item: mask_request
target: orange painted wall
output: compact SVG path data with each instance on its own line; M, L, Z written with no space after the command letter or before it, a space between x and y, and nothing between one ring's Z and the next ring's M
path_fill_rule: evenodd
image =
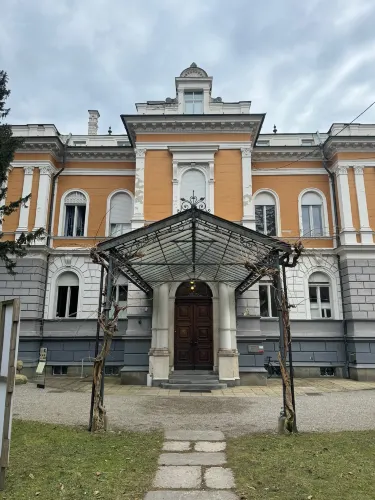
M348 170L348 181L350 194L350 198L352 213L353 222L353 226L355 229L359 230L360 226L359 219L359 212L356 191L354 174L354 170L350 167Z
M366 159L371 160L375 160L375 153L370 151L368 152L341 152L336 154L332 159L332 161L337 160L346 160L344 159L350 160L355 159L353 160Z
M96 238L89 239L71 238L73 239L65 238L53 238L52 243L53 248L73 247L74 248L90 248L94 246L105 239L104 237L94 237Z
M24 168L15 168L9 173L8 180L8 189L6 199L6 203L8 204L21 198L22 194L24 175ZM18 226L19 220L19 209L10 215L4 218L3 227L3 232L12 232L16 230Z
M364 170L364 174L366 195L368 211L369 219L369 224L372 229L375 229L375 167L365 167Z
M47 153L34 153L26 152L24 153L18 152L14 154L14 161L50 161L54 163L55 165L59 163L54 159L54 157L53 156Z
M217 216L234 221L240 221L243 215L242 196L242 159L240 150L219 150L215 156L214 167L215 171L214 198L214 212Z
M37 206L38 190L39 184L40 172L39 168L34 168L33 173L32 189L31 194L32 194L31 198L29 202L29 213L28 230L30 231L34 228L35 222L36 210Z
M268 188L273 190L279 195L280 203L282 238L287 240L289 238L299 238L299 226L298 197L301 191L307 188L319 188L325 195L327 202L329 226L330 234L332 234L332 216L331 201L328 177L321 175L278 176L253 176L253 192L263 188ZM314 247L320 247L319 241L321 241L321 247L333 246L331 240L325 240L305 239L305 246Z
M146 151L145 166L144 189L144 216L146 221L156 221L172 215L173 188L172 183L173 174L172 169L172 156L167 150L153 151Z
M107 201L109 194L115 190L122 188L134 193L134 176L61 176L58 180L58 184L56 192L56 199L54 223L52 233L57 236L60 211L61 197L67 190L74 189L82 189L88 193L90 200L88 224L88 236L104 236L105 232Z
M224 142L239 141L243 142L251 140L251 135L244 133L222 133L191 134L185 133L187 134L137 134L137 142L159 142L163 143L184 142Z

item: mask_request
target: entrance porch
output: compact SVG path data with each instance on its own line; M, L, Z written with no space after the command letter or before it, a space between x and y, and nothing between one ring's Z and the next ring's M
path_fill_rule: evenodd
M152 307L151 342L149 353L149 379L154 386L168 382L171 374L175 374L180 370L206 370L217 375L220 382L232 386L240 383L237 341L236 299L264 276L264 269L277 268L282 260L292 253L291 245L215 216L204 210L204 201L192 197L185 210L168 218L99 244L98 251L147 296ZM253 368L264 376L265 371L262 362Z

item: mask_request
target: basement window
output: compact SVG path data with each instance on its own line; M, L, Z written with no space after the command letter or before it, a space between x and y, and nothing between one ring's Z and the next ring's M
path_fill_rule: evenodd
M335 367L321 367L320 370L320 375L322 376L331 377L335 376Z
M112 376L118 376L119 374L120 367L119 366L115 366L105 365L105 375Z
M68 366L53 366L52 369L52 374L55 375L67 375Z

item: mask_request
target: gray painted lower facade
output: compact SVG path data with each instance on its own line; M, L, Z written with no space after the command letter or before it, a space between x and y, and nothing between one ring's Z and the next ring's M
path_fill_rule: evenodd
M80 375L83 367L84 376L91 373L92 359L95 353L96 315L99 288L98 283L98 269L93 266L88 255L73 256L66 266L66 270L76 272L80 279L80 292L83 292L81 317L70 319L57 319L53 317L52 289L56 281L56 276L64 264L64 257L61 253L53 260L55 268L51 264L47 270L47 257L43 250L34 250L28 257L18 260L15 277L0 268L0 300L21 297L21 323L19 355L30 375L35 371L40 347L48 348L47 367L50 372L54 366L68 366L68 374ZM291 312L291 329L293 341L293 360L296 376L320 376L321 368L334 367L336 376L345 376L348 370L350 378L362 380L375 380L375 259L342 258L343 306L344 318L341 313L341 296L338 285L332 289L337 292L336 307L339 312L335 319L307 319L308 305L300 300L304 289L305 270L288 276L291 301L298 305ZM241 383L261 383L266 375L264 364L268 356L277 361L279 326L277 318L259 318L258 292L255 287L237 300L236 334ZM120 370L123 383L145 384L149 367L149 353L151 346L152 302L144 298L140 291L129 294L127 319L121 320L106 366L116 366ZM43 312L44 294L48 270L46 297ZM256 346L262 346L264 352L256 353Z

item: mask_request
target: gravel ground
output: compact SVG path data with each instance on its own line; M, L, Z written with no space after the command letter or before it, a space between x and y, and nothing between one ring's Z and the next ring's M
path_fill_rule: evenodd
M216 429L224 431L229 437L255 432L275 431L282 401L275 397L226 397L218 398L201 396L183 397L127 396L108 395L105 399L110 427L114 429L145 430L162 429L166 430L187 429ZM297 423L300 431L321 431L364 430L375 429L375 390L319 394L312 396L297 396ZM89 415L90 393L65 392L52 389L39 390L33 383L16 387L13 413L14 417L22 419L55 423L87 426Z

